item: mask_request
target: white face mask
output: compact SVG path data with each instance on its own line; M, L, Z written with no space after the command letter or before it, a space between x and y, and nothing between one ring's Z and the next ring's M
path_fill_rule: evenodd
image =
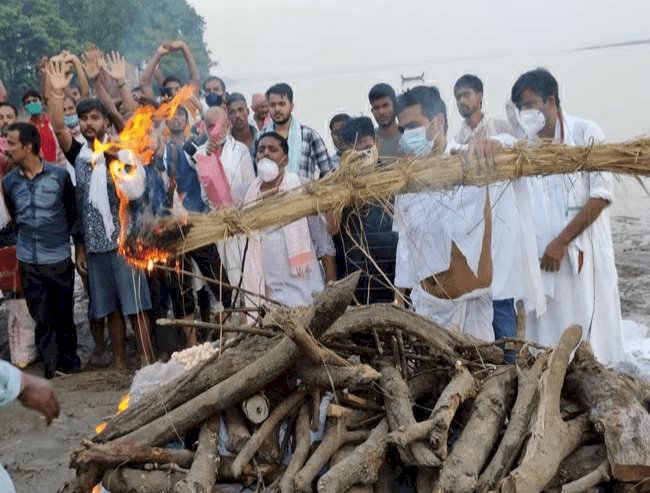
M535 139L540 131L546 126L546 120L544 114L539 110L533 109L519 110L519 121L529 140Z
M278 164L274 161L267 158L263 158L257 163L257 167L258 175L263 182L271 182L276 179L279 175L280 171Z

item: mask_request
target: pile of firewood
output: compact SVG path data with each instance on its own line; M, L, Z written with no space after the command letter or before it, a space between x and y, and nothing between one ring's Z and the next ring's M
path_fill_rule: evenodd
M265 335L247 334L235 337L218 353L166 384L108 422L105 429L72 454L71 465L78 475L60 491L88 493L100 482L110 492L220 492L220 484L233 483L249 486L252 491L309 492L485 492L598 491L597 485L606 485L606 491L650 491L650 385L603 367L581 343L581 328L569 327L553 350L516 342L517 364L505 365L502 347L443 329L432 322L394 305L351 307L357 275L328 286L309 309L273 309L262 320ZM230 454L220 453L220 427L227 428L225 446ZM170 441L184 446L171 449Z

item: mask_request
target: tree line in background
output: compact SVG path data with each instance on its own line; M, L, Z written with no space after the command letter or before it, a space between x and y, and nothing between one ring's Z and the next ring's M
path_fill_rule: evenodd
M203 39L205 20L184 0L158 0L154 3L137 0L4 0L0 5L0 79L4 82L11 101L20 103L20 97L25 90L40 87L39 61L43 57L50 57L65 49L79 54L86 43L95 43L102 51L119 50L130 64L139 66L150 57L161 43L173 38L183 39L191 47L201 73L207 73L211 64L208 50ZM180 54L164 58L162 66L163 73L172 73L187 76L185 65Z

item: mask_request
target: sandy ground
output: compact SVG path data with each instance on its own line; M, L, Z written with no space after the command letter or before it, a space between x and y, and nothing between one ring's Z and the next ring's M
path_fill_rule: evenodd
M128 391L131 377L106 370L93 370L70 376L54 378L53 383L62 405L61 417L50 427L46 427L43 419L34 412L24 410L19 404L14 403L0 410L0 459L14 480L18 492L55 492L73 473L68 467L68 455L82 440L93 434L95 426L105 417L113 414L120 397ZM616 185L616 201L611 210L613 231L619 271L623 316L650 325L650 197L636 181L626 179ZM0 305L0 356L7 359L6 346L6 313ZM80 341L82 357L87 358L92 345L87 327L81 327ZM40 369L36 367L29 370L39 373Z

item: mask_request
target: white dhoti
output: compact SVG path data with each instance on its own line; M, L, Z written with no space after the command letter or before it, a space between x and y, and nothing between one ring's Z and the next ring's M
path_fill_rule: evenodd
M444 328L471 335L486 341L494 341L494 333L492 325L493 315L492 297L490 288L477 289L463 295L456 299L446 299L435 297L424 290L419 284L412 289L411 297L416 313L431 319Z
M237 235L217 242L217 246L221 260L227 273L230 285L238 286L241 280L243 264L244 253L246 246L246 237L242 235Z

